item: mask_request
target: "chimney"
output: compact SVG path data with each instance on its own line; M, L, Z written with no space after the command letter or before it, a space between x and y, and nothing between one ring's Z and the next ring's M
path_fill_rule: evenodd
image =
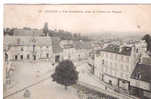
M121 52L123 47L124 46L120 45L119 50L119 52Z

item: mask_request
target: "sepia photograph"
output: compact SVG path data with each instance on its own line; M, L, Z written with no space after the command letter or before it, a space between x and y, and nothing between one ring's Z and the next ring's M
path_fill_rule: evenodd
M4 4L3 11L3 17L4 19L3 24L3 99L151 99L151 4L78 4Z

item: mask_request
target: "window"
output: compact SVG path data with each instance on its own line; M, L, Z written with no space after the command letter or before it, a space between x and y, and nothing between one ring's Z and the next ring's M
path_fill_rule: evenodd
M103 58L102 63L104 66L104 60Z
M24 51L23 47L22 49L21 47L21 51Z
M115 60L117 60L117 53L115 56Z
M28 53L27 58L28 59L30 59L30 55Z
M16 56L15 54L15 60L19 59L18 58L17 54Z
M121 64L121 70L124 70L123 64Z
M123 61L123 56L121 56L121 61Z
M112 63L111 61L110 66L112 69Z
M104 65L105 63L106 67L108 65L108 61L105 61Z
M111 53L110 55L110 59L114 58L113 57Z
M126 61L129 62L129 57L128 58L127 56Z
M137 54L139 51L137 47L136 52Z
M117 66L117 63L114 63L114 67L116 70Z
M129 65L126 65L126 71L129 71Z
M106 58L108 58L108 54L106 52Z
M19 37L17 40L17 44L20 44L20 40L21 41Z
M36 60L36 55L33 55L33 59Z
M49 58L49 54L47 52L46 57Z

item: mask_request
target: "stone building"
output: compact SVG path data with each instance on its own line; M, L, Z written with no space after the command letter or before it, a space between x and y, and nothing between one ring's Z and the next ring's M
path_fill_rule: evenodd
M91 44L89 42L79 41L65 40L64 40L60 42L60 45L63 51L62 52L63 59L69 59L75 62L76 61L84 60L88 59L89 53L92 49Z
M133 71L137 63L138 62L141 55L140 53L145 53L146 47L138 47L134 45L132 46L128 46L122 45L120 46L111 44L109 45L103 49L99 51L99 54L95 55L95 61L94 59L95 67L95 75L99 77L100 79L101 80L113 86L124 89L128 90L130 86L131 79L130 78ZM144 44L143 46L145 46Z
M8 50L6 51L5 52L6 55L7 53L8 61L22 61L29 60L29 61L41 59L47 59L52 57L52 39L49 37L40 37L36 36L38 37L26 36L5 36L4 39L4 50Z
M151 97L151 58L149 57L142 57L138 63L136 65L134 70L131 75L131 79L132 79L130 84L131 86L131 94L135 95L139 97L142 97L142 99L150 99Z

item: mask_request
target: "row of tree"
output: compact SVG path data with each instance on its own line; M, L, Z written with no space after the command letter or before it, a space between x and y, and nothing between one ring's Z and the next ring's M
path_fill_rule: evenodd
M48 29L48 25L47 21L44 25L43 30L44 35L46 36L46 35L58 37L62 39L63 40L78 40L89 41L90 39L86 36L81 36L80 33L74 33L74 34L70 32L66 31L59 29L61 30L50 30Z
M4 28L3 31L4 35L10 35L10 36L14 35L14 30L17 28Z
M61 30L52 30L48 28L48 25L47 21L44 25L44 27L42 29L42 36L48 36L46 35L53 37L58 37L62 39L63 40L78 40L89 41L90 39L86 36L81 36L80 33L73 33L66 31L59 29ZM4 35L10 35L11 36L15 34L14 31L14 30L18 28L5 28L3 29ZM27 30L27 29L32 31L32 28L26 27L22 28L26 30Z

